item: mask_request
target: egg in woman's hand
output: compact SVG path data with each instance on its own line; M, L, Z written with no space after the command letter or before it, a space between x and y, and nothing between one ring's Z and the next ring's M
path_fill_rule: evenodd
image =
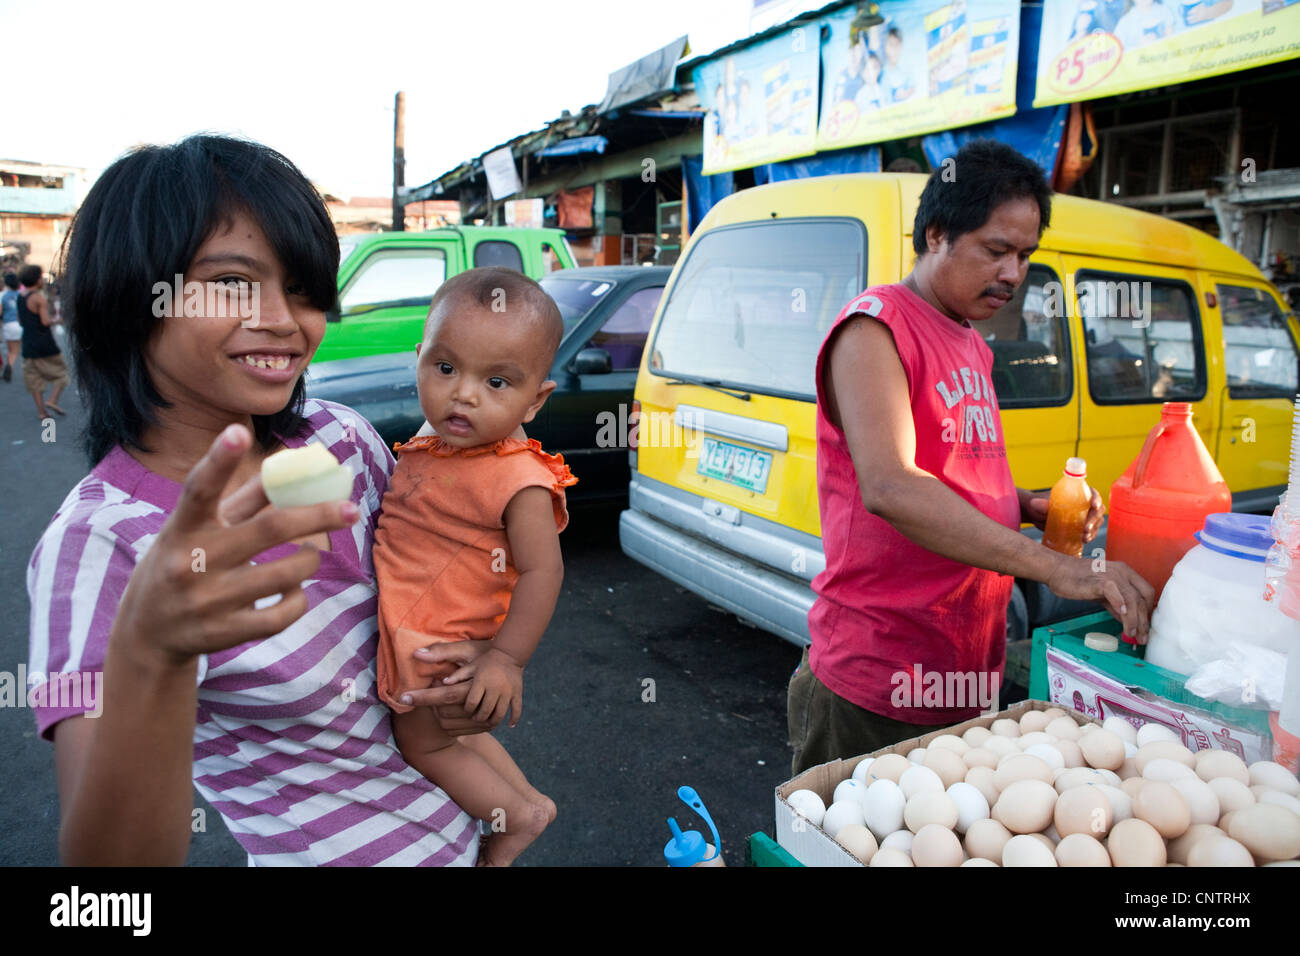
M351 472L337 461L322 444L313 442L302 448L286 449L271 455L263 460L261 468L262 485L269 501L276 508L299 507L333 501L349 500L354 482Z

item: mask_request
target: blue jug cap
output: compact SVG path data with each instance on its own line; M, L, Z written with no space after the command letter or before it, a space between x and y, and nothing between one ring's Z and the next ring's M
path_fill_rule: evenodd
M682 786L677 792L680 799L697 812L709 826L713 839L713 851L711 856L705 837L698 831L682 831L673 817L667 821L673 836L664 847L664 856L671 867L688 867L715 859L720 855L720 839L715 825L701 799L692 787Z
M1195 538L1204 547L1223 554L1264 564L1273 542L1271 530L1271 519L1267 516L1237 513L1215 513L1207 516L1202 531L1196 533Z

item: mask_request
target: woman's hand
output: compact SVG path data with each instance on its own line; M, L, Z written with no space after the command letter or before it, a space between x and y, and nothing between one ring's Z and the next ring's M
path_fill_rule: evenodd
M223 432L187 476L179 502L130 578L115 621L115 631L132 639L132 650L173 665L184 665L199 656L279 633L304 614L308 604L300 583L318 571L321 556L314 546L304 545L294 554L266 564L250 565L251 558L280 544L315 533L349 527L360 515L351 501L284 509L270 508L258 475L223 501L219 497L252 442L247 428L232 425ZM254 601L279 594L283 597L271 606L256 610Z
M444 731L452 736L462 736L490 731L500 723L501 717L477 718L473 710L465 705L471 688L471 682L463 681L419 690L408 691L403 697L404 702L417 706L433 707ZM474 662L491 648L491 641L477 640L466 640L457 642L442 643L415 650L413 655L424 663L451 663L465 666Z

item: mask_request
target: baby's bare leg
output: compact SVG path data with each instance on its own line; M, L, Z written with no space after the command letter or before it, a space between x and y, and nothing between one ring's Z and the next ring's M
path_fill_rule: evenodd
M519 792L529 799L532 803L541 805L546 813L548 823L554 820L557 812L554 802L531 785L522 771L514 761L501 743L488 733L468 735L458 738L460 743L475 751L499 774Z
M442 789L462 808L477 819L488 821L493 827L493 835L483 850L485 865L507 866L540 835L549 822L545 809L516 788L475 749L464 746L443 731L432 712L426 708L418 708L407 713L392 715L393 733L399 749L409 764Z

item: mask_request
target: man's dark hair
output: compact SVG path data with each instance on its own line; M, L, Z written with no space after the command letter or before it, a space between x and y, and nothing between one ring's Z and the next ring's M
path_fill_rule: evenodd
M552 359L563 337L564 329L563 317L551 296L534 280L515 270L499 266L476 268L459 273L441 284L431 300L427 318L431 319L440 306L452 307L462 300L471 300L482 308L497 311L503 306L507 314L526 316L542 326L543 333L549 337L548 350Z
M928 251L926 232L930 226L937 227L951 245L962 235L982 228L997 207L1008 201L1024 198L1034 199L1040 210L1039 236L1050 225L1051 189L1043 171L1038 165L1011 147L993 140L981 139L966 144L958 151L952 163L941 163L933 171L921 195L913 227L913 245L918 258Z
M17 275L11 271L6 273L5 274L3 280L6 287L12 290L17 290L20 284Z
M145 430L157 422L156 409L169 406L148 376L145 349L163 319L153 314L154 284L185 273L202 243L242 212L257 221L288 277L304 288L311 305L326 312L336 307L339 245L329 213L315 188L287 158L262 144L222 136L196 135L170 146L145 146L126 154L101 174L76 216L64 245L64 305L78 385L90 413L83 439L92 466L118 444L148 452L141 442ZM254 436L262 450L272 449L276 435L289 438L303 429L304 384L301 375L285 408L273 415L253 416Z
M23 286L30 288L42 279L43 271L39 265L33 264L29 264L20 269L18 275L18 282Z

